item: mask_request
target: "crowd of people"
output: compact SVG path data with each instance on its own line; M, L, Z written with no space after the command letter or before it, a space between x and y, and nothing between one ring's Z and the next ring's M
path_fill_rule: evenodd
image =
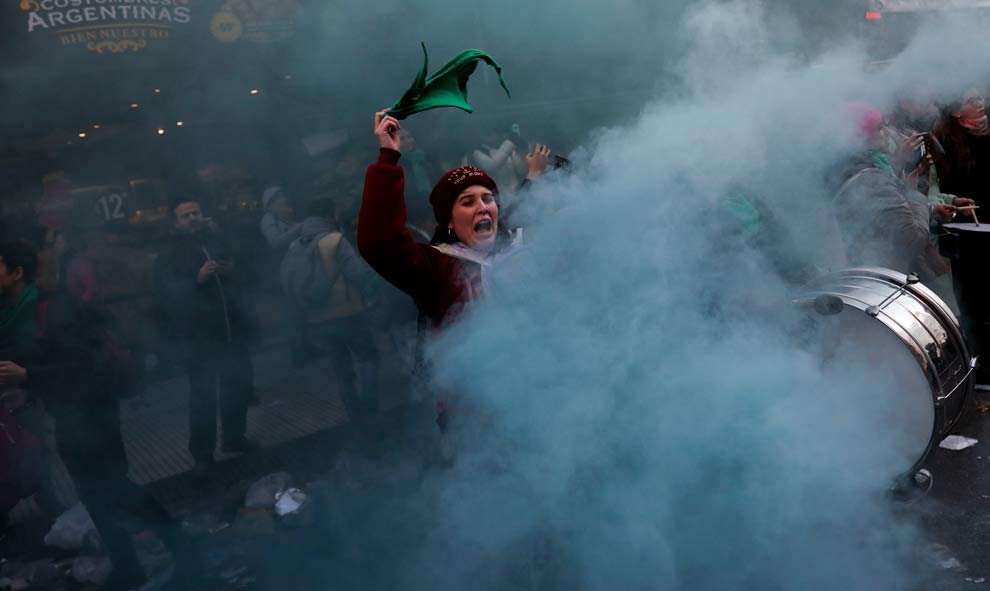
M0 515L4 516L21 501L31 496L50 522L69 508L55 490L55 463L64 465L115 566L105 589L139 589L147 579L131 541L134 527L153 532L171 552L177 569L170 585L177 589L209 588L193 545L163 506L148 491L132 482L121 425L121 402L140 394L149 380L183 373L188 379L188 451L193 461L191 478L207 479L219 454L250 454L260 446L247 432L248 408L257 402L251 349L263 339L286 345L296 368L322 358L330 361L334 380L359 445L371 445L383 436L371 427L378 410L382 356L404 363L409 374L422 370L422 347L401 342L425 336L427 318L437 327L458 295L419 312L375 273L364 258L377 267L375 238L361 228L366 217L382 217L361 203L360 166L345 166L351 173L347 191L319 191L305 197L278 183L258 191L253 229L218 206L202 179L166 180L168 203L150 252L123 219L94 224L85 207L75 204L60 216L47 210L4 212L0 228L0 429L10 437L0 442ZM496 208L473 233L488 239L497 233L496 184L486 175L486 193L470 204L461 198L447 228L435 231L430 208L424 205L439 167L404 129L411 192L424 201L388 219L387 229L420 246L433 242L454 249L476 215L471 208ZM498 159L486 155L483 148L463 157L495 168L516 192L547 168L551 152L544 146L525 146L518 138L502 140ZM128 317L111 293L118 283L149 284L150 303ZM433 214L454 207L454 184L432 207ZM107 260L119 257L148 262L135 273L122 273L127 265ZM135 342L133 321L153 329L135 331L153 342ZM397 124L389 137L397 161L399 144Z
M341 398L360 437L372 442L383 358L403 359L403 371L418 375L428 371L421 346L486 294L486 274L500 257L522 247L522 234L505 206L506 195L524 195L547 169L568 164L544 145L524 143L510 133L495 133L463 158L431 157L401 123L384 111L375 114L373 131L380 151L363 178L349 178L347 190L300 195L280 183L258 190L253 244L245 250L243 227L236 237L199 182L169 182L165 238L151 259L153 303L143 321L156 327L155 353L189 378L189 450L195 478L209 476L217 451L244 454L259 448L246 431L248 408L256 402L251 350L258 337L258 293L272 294L279 321L266 329L289 349L292 362L300 367L315 358L329 359ZM106 294L100 249L117 249L122 228L110 224L96 227L22 216L4 218L0 232L0 426L0 514L30 495L52 519L65 509L51 489L49 466L58 459L66 466L115 566L107 589L137 589L145 580L121 514L155 532L177 559L176 589L195 589L200 572L196 554L168 513L149 493L129 480L119 402L140 392L149 376L148 352L121 338L122 320ZM990 135L983 93L974 90L951 102L900 100L886 113L866 103L848 103L843 112L854 122L861 148L837 163L827 183L833 195L840 237L848 264L881 266L917 274L947 301L958 301L964 328L978 355L990 344L989 315L981 303L988 275L969 259L939 245L947 222L978 221L978 209L990 202ZM725 202L746 231L773 223L756 198L738 193ZM458 419L456 397L436 394L436 422L441 432ZM395 355L414 334L412 355ZM458 162L446 172L439 162Z

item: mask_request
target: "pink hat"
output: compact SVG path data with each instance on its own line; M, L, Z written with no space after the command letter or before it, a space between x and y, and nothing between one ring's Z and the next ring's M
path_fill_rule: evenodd
M883 113L875 107L865 102L850 101L843 105L843 110L846 115L851 118L855 125L861 139L868 139L878 132L883 123Z

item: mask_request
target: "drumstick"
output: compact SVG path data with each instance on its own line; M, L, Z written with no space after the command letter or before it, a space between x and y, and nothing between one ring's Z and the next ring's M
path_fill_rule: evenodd
M960 211L965 210L972 210L977 209L980 207L976 205L970 205L968 206L962 206L955 208Z
M972 213L975 223L976 226L978 227L980 224L975 209L975 207L972 211Z

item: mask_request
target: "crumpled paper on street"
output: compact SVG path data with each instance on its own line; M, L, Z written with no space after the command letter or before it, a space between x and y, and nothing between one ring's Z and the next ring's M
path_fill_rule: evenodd
M103 585L111 573L113 566L109 558L103 557L80 556L71 561L70 575L77 581L81 583L91 583L98 586Z
M941 441L938 447L954 451L958 451L966 449L975 445L979 440L957 435L950 435Z
M83 504L78 502L58 517L44 538L44 543L49 546L67 550L77 550L83 547L89 537L97 537L97 529Z
M292 482L292 476L285 472L277 472L268 475L260 479L251 485L245 496L244 506L251 508L269 508L273 506L278 493L285 490L291 486Z
M278 516L283 516L297 512L307 500L307 495L299 489L295 488L290 488L276 494L275 511Z

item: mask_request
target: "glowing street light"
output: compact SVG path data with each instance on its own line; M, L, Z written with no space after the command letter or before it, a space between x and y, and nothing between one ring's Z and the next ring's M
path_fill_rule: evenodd
M159 128L157 129L157 133L160 137L161 136L165 135L166 131L164 128Z
M85 138L87 135L87 133L85 132L79 132L78 135L79 138Z
M161 89L159 88L155 88L154 91L154 93L159 94L161 91Z
M93 129L97 129L97 130L101 128L101 125L99 124L93 124L92 127Z
M255 88L256 89L252 89L248 92L252 95L258 95L260 92L260 90Z
M184 125L184 122L180 120L178 121L176 121L176 126L181 127Z
M130 108L133 109L138 109L140 105L139 104L135 102L136 103L131 103Z

